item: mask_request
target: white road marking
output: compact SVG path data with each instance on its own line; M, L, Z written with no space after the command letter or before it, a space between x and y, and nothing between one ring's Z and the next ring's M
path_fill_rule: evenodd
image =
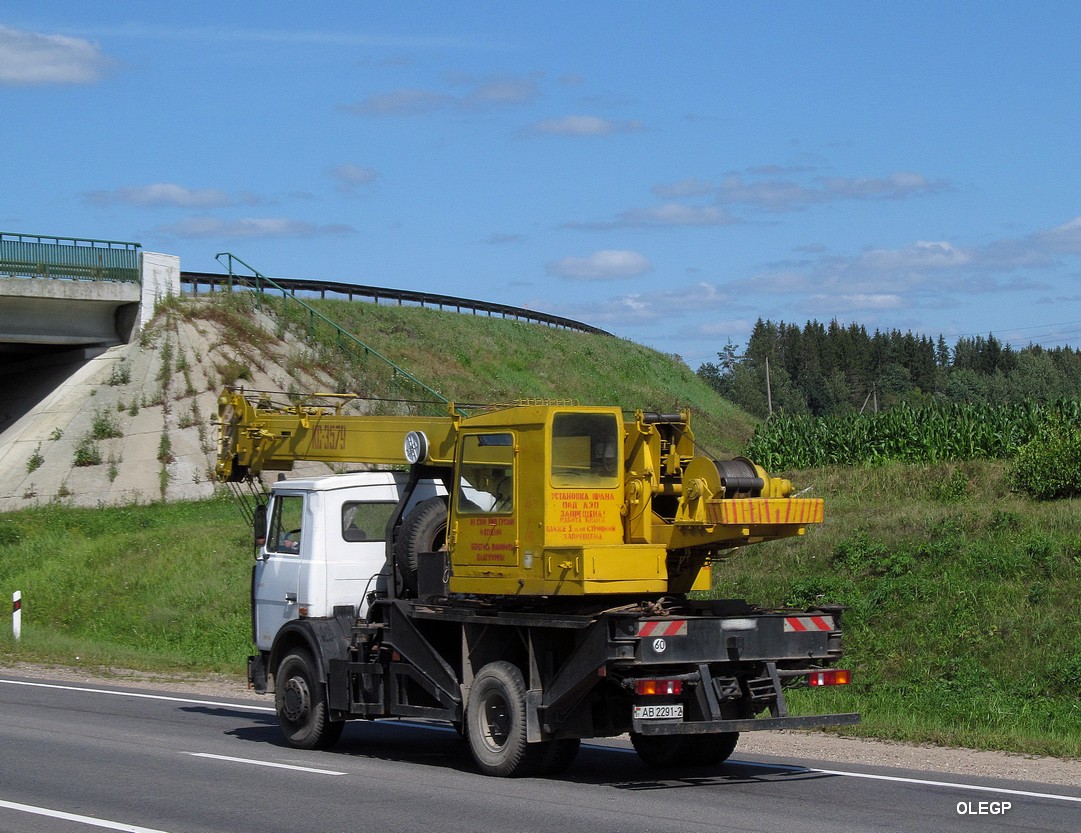
M12 685L34 687L118 696L212 706L273 713L275 709L271 707L213 701L164 695L155 695L128 691L91 688L57 684L4 679L0 679L0 683Z
M343 776L349 774L345 772L329 770L257 760L206 753L188 752L183 753L192 756L252 765L259 766L292 770L326 775Z
M129 833L166 833L166 831L86 816L68 813L51 809L0 800L0 808L49 817Z
M812 773L877 780L987 792L1027 797L1042 798L1081 803L1081 797L1052 793L1046 793L952 782L919 779L901 776L893 776L814 768L787 764L742 760L731 758L726 763L741 766L754 767L785 771L792 774L801 774ZM630 754L637 754L630 748L597 743L583 744L583 748L614 751Z
M1050 793L1045 793L960 783L871 774L810 768L806 770L810 772L857 778L888 781L920 785L941 787L1027 797L1039 798L1081 803L1081 797Z

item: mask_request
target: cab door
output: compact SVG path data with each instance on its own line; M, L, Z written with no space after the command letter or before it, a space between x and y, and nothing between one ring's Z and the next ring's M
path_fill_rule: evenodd
M284 624L298 617L298 600L304 576L305 551L311 548L305 537L306 502L304 493L275 492L271 503L265 542L260 546L253 572L252 590L253 632L254 641L260 650L269 650L272 646L275 636Z
M519 502L515 439L513 432L465 433L460 440L455 499L455 527L452 531L453 560L456 567L476 567L481 569L467 571L473 575L506 576L506 568L518 567L519 549L516 506Z

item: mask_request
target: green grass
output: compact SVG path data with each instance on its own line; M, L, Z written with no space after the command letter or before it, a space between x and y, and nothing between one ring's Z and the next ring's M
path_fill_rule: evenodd
M1081 528L1077 523L1079 501L1037 503L1009 493L1006 465L981 462L959 466L894 464L877 468L820 470L795 476L827 499L827 523L803 539L751 548L714 569L717 594L747 598L761 604L804 606L820 601L844 604L845 664L854 669L854 683L849 689L797 692L792 702L802 711L860 710L864 723L845 732L880 738L1077 757L1081 748L1081 577Z
M0 588L23 593L23 640L16 646L7 627L0 641L0 656L24 661L165 669L192 669L235 672L242 668L249 649L250 630L247 606L249 587L248 534L239 512L230 500L85 509L52 505L0 515Z

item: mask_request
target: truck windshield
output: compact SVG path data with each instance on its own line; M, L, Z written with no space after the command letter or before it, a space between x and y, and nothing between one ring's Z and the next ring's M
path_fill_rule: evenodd
M615 487L619 481L619 423L614 414L558 413L553 418L551 451L552 455L552 485L556 487Z

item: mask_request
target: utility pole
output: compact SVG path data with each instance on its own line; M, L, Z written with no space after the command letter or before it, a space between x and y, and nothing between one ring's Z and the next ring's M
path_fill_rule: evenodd
M767 402L768 410L768 416L772 416L772 402L770 378L769 364L768 355L765 359L766 383Z
M862 415L867 405L867 403L873 399L873 409L874 413L878 414L877 391L876 383L872 383L872 386L859 412Z

